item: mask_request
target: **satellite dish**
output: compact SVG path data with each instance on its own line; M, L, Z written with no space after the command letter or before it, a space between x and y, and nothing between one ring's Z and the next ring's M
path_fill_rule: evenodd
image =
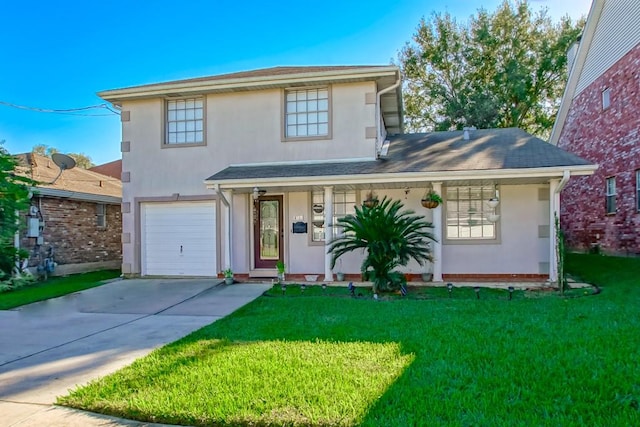
M74 159L67 155L59 153L52 153L51 157L53 161L60 169L60 171L54 180L47 184L51 185L56 182L63 172L65 170L71 169L75 167L76 163Z
M75 168L76 164L75 160L71 157L67 155L59 153L53 153L51 157L54 163L62 170L70 169Z

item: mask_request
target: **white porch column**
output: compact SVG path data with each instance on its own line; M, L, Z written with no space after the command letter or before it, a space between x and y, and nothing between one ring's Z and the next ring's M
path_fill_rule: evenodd
M443 207L441 203L440 205L432 210L433 234L437 241L432 243L433 251L433 276L432 278L433 282L443 282L442 273L442 242L443 238L442 225L442 213ZM437 183L432 183L434 191L442 197L442 182L435 182Z
M226 212L224 225L226 234L225 237L225 269L233 269L232 264L232 258L231 254L232 248L232 229L233 194L233 190L228 190L224 196L228 203L226 206L227 207Z
M328 251L333 235L333 186L328 186L324 188L324 192L325 234L325 274L324 281L333 282L333 273L331 267L331 255Z
M556 214L559 218L560 204L560 195L557 191L560 181L559 179L551 179L549 185L549 228L550 226L549 235L549 252L550 250L549 259L549 278L550 282L555 282L558 280L557 261L557 247L555 223Z

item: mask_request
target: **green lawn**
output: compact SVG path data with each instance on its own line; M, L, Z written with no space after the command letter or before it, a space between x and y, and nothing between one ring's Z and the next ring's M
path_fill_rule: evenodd
M98 286L105 280L116 278L121 274L119 270L104 270L95 272L50 278L44 282L36 282L35 284L19 288L17 290L0 293L0 310L4 310L35 302L57 297L90 288Z
M157 351L126 368L59 399L61 404L139 420L191 425L488 426L640 426L640 259L624 259L585 255L569 255L568 269L583 279L597 283L603 291L598 295L573 294L567 299L548 292L545 297L529 298L518 292L510 302L503 293L481 291L480 301L472 293L449 299L446 294L426 299L388 299L380 301L336 295L288 294L283 298L279 289L223 319Z

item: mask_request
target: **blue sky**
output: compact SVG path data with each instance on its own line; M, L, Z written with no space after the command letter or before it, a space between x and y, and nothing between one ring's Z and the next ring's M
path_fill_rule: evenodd
M480 7L493 11L500 0L399 0L392 2L378 0L358 1L289 2L239 1L137 1L114 0L101 2L87 1L23 1L5 2L1 16L3 39L0 49L0 102L47 109L70 109L105 103L95 93L101 90L193 77L282 65L388 64L411 37L421 18L434 12L448 12L464 21ZM12 153L28 152L36 143L53 146L64 152L84 152L98 165L120 158L120 119L102 108L83 112L91 117L36 112L0 105L0 141L5 140L5 147ZM537 0L531 2L535 10L546 6L554 20L566 14L574 18L587 14L591 0Z

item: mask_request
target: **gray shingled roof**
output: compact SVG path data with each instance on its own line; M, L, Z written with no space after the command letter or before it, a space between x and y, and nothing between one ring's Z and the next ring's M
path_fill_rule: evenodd
M218 182L228 180L264 178L323 176L454 171L517 169L591 165L587 161L552 145L517 128L472 130L469 140L463 140L463 131L438 132L389 136L390 144L388 154L385 159L357 162L347 162L261 166L231 166L211 176L208 180Z

